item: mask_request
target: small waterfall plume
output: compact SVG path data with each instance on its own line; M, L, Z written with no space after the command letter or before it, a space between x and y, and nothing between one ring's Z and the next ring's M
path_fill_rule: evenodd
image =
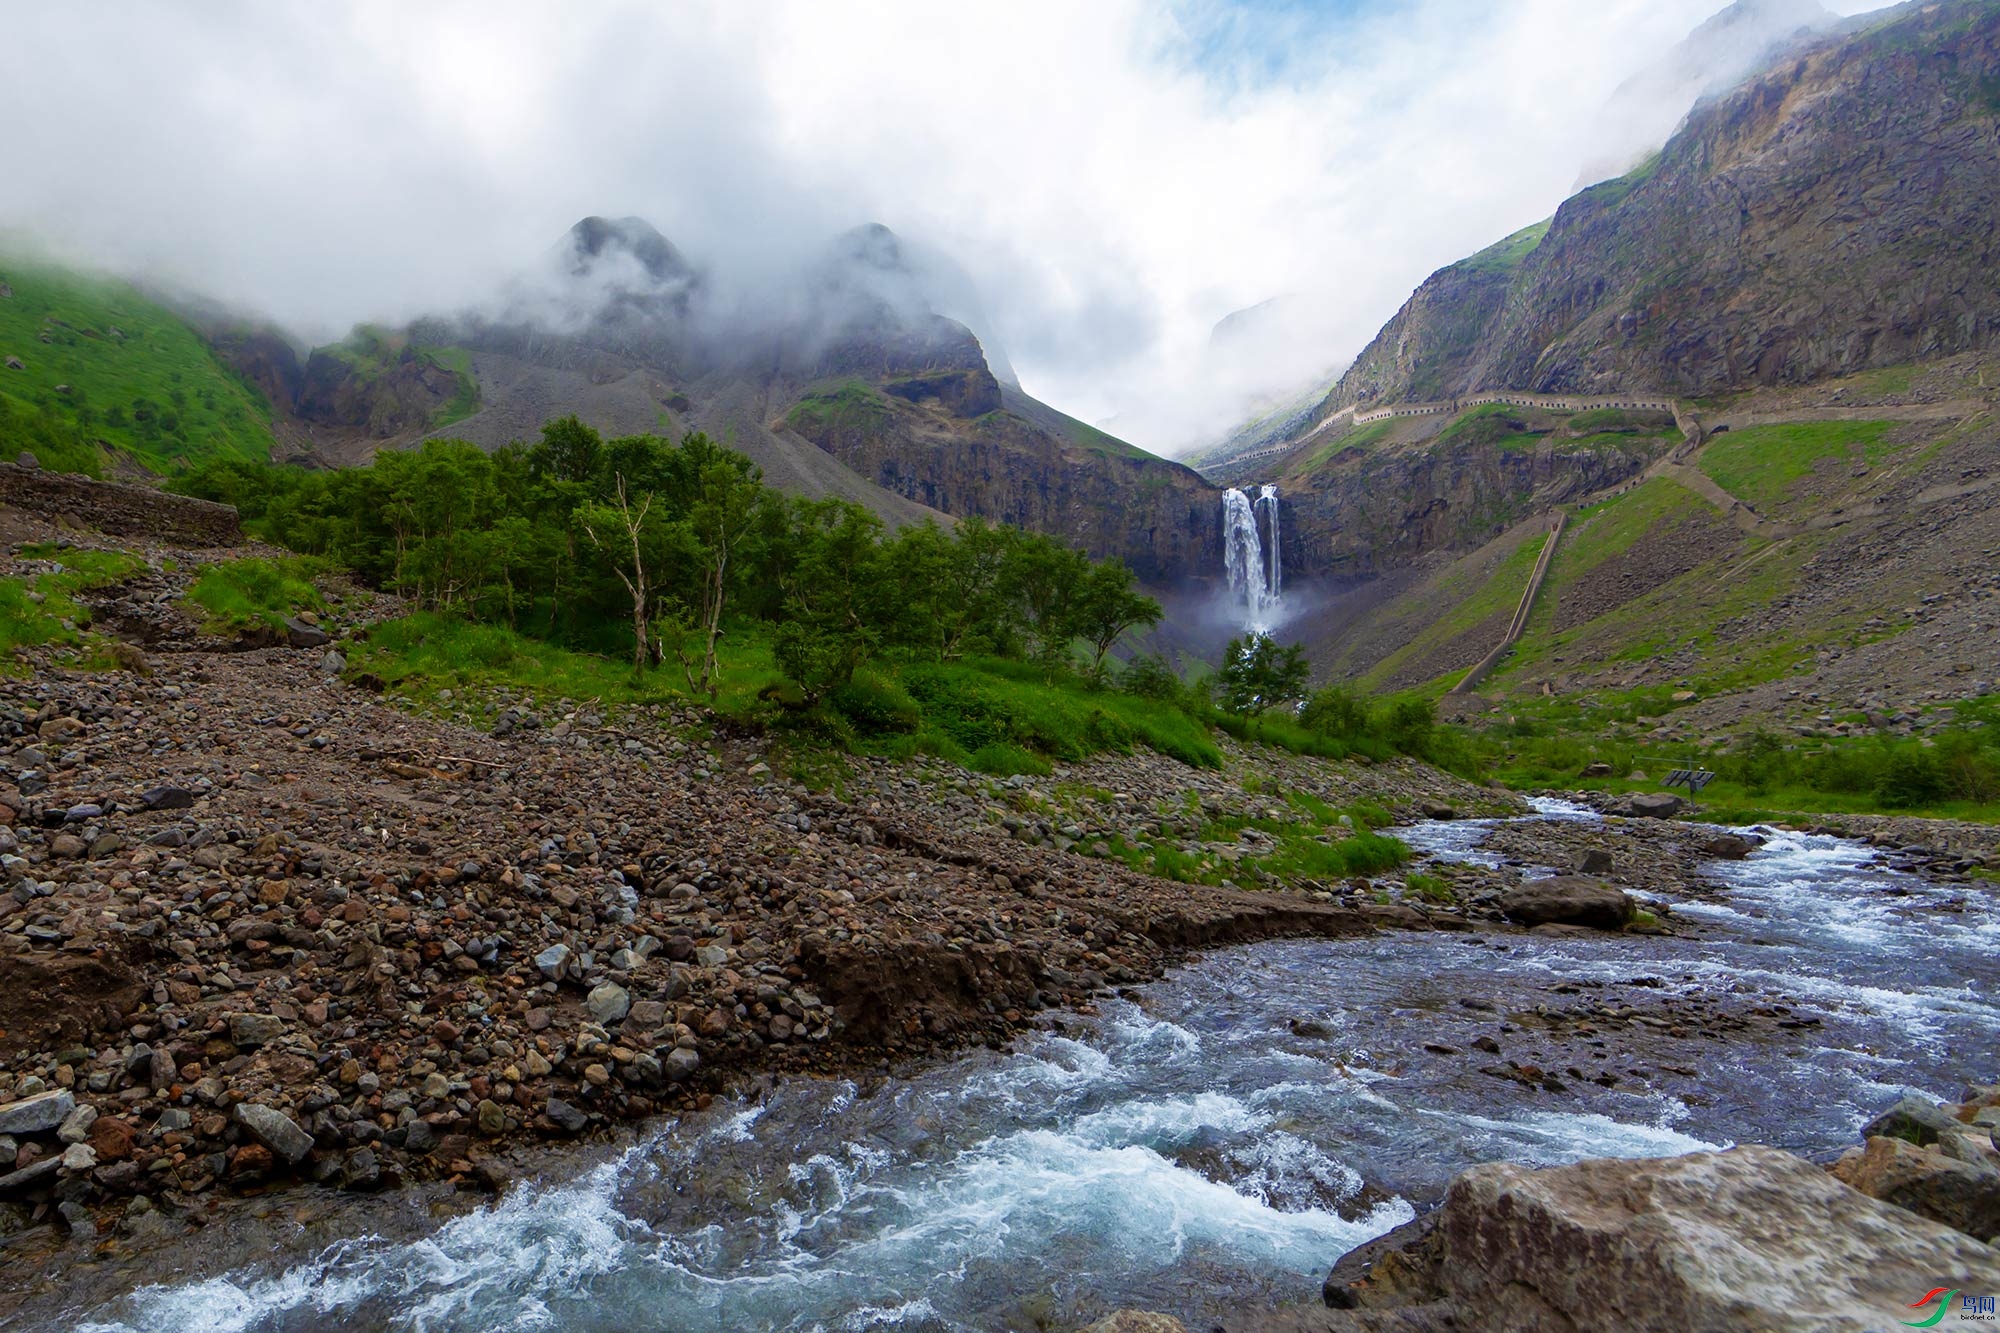
M1254 504L1244 490L1229 488L1223 493L1224 519L1225 572L1232 601L1243 606L1246 628L1256 632L1267 632L1273 622L1282 586L1282 570L1279 552L1279 497L1275 485L1263 485ZM1260 513L1268 513L1268 547L1259 520Z

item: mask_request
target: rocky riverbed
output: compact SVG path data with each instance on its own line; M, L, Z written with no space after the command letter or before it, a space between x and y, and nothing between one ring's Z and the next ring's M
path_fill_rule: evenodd
M792 1145L885 1141L887 1158L825 1186L852 1199L937 1155L982 1179L999 1159L1089 1188L1134 1162L1176 1213L1191 1179L1255 1205L1198 1242L1215 1300L1269 1302L1413 1200L1435 1199L1457 1163L1701 1146L1792 1123L1802 1149L1837 1144L1894 1070L1916 1082L1922 1042L1968 1022L1942 976L1856 974L1852 984L1904 997L1917 1048L1836 985L1704 947L1798 906L1730 865L1855 868L1875 909L1981 929L1977 847L1831 853L1778 830L1734 831L1522 801L1409 763L1337 765L1232 746L1219 773L1139 753L1001 781L938 765L856 761L828 791L786 780L779 757L690 710L606 711L557 699L437 697L422 717L348 680L340 647L394 607L357 594L255 647L200 634L175 602L205 553L144 548L151 572L96 596L96 614L146 644L119 672L66 673L39 656L0 695L0 1238L21 1281L0 1282L0 1320L21 1301L97 1301L163 1271L213 1273L364 1232L419 1241L438 1210L456 1214L522 1177L498 1216L534 1221L537 1196L626 1210L635 1167L670 1158L677 1190L740 1207L759 1236L769 1209L835 1208L834 1251L872 1224L799 1184ZM1294 819L1302 807L1389 811L1420 855L1407 870L1332 882L1277 876L1260 823ZM1783 1095L1745 1094L1758 1052L1778 1052L1791 1083L1845 1076L1857 1050L1880 1065L1817 1120L1784 1119ZM991 1156L991 1119L966 1115L965 1065L910 1062L966 1048L995 1050L996 1116L1043 1118L1014 1156ZM1387 1087L1402 1116L1442 1103L1484 1127L1449 1151L1385 1125L1372 1155L1339 1136L1380 1116ZM1120 1257L1131 1218L1112 1210L1087 1267L1111 1291L1147 1297L1160 1269ZM1169 846L1218 884L1176 884L1126 869L1119 849ZM1159 991L1157 980L1194 951L1278 936L1348 941L1225 949ZM659 1195L633 1215L662 1234L705 1224ZM1286 1239L1278 1267L1246 1259L1238 1227ZM999 1260L949 1327L1021 1272ZM852 1115L876 1088L894 1095L860 1140ZM614 1151L601 1187L551 1184ZM745 1115L767 1127L721 1153ZM1065 1011L1086 1016L1076 1037L1049 1028ZM1175 1051L1220 1050L1226 1061L1186 1063Z

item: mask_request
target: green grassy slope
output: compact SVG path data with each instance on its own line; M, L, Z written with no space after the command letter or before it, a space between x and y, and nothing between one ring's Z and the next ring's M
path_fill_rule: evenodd
M218 457L266 458L273 440L269 405L215 358L205 341L187 322L128 285L46 266L0 260L0 279L13 293L0 299L0 358L18 358L24 369L0 368L0 447L8 458L27 448L47 466L96 473L107 463L98 441L157 473Z

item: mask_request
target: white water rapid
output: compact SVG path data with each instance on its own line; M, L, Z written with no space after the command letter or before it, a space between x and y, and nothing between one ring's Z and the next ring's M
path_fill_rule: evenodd
M1246 492L1236 488L1226 489L1223 498L1224 513L1225 569L1232 604L1242 607L1245 628L1258 634L1270 631L1276 619L1282 588L1278 492L1275 485L1264 484L1254 504ZM1259 515L1268 513L1268 538L1260 526Z

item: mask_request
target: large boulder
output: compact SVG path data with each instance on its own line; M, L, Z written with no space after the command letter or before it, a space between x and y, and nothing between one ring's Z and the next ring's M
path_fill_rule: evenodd
M1717 859L1732 860L1742 860L1765 844L1761 837L1730 832L1724 832L1705 839L1697 845L1697 849L1702 855Z
M1610 930L1623 929L1633 918L1635 907L1632 898L1622 890L1587 875L1566 875L1549 878L1524 880L1501 894L1498 904L1508 918L1525 925L1556 924L1578 925Z
M1982 1162L1956 1160L1940 1151L1929 1151L1905 1140L1878 1135L1868 1138L1864 1148L1850 1150L1831 1168L1834 1176L1862 1193L1937 1221L1984 1242L2000 1239L2000 1172Z
M1663 792L1642 792L1633 794L1626 803L1627 808L1633 816L1656 818L1669 818L1679 813L1687 803L1681 796Z
M2000 1253L1959 1232L1854 1191L1812 1163L1775 1149L1751 1145L1729 1151L1650 1160L1595 1160L1545 1170L1504 1163L1473 1168L1455 1179L1426 1234L1377 1260L1374 1271L1337 1293L1358 1308L1318 1312L1303 1328L1441 1333L1445 1330L1515 1333L1588 1329L1609 1333L1675 1333L1690 1329L1757 1329L1769 1333L1813 1333L1895 1327L1926 1289L1945 1281L1973 1292L2000 1289Z

